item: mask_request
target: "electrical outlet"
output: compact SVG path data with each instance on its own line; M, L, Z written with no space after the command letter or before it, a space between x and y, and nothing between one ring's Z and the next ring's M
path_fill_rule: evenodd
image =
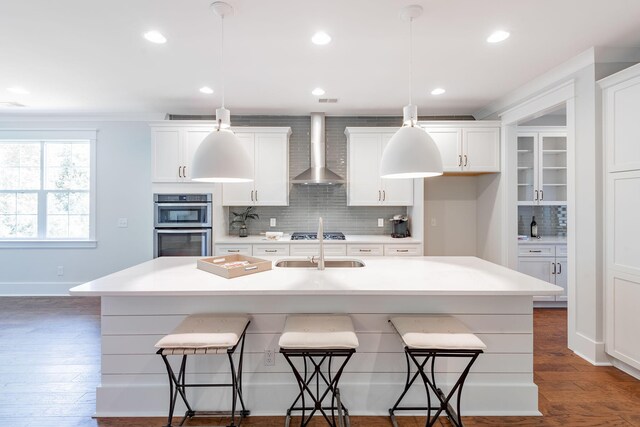
M270 227L276 227L276 218L270 218Z
M119 228L127 228L128 226L128 219L126 218L118 218L118 220L117 224Z
M436 227L437 226L437 222L435 217L431 217L431 225L432 227Z
M378 218L378 227L384 227L384 219L382 218Z
M264 366L275 366L275 351L272 349L265 349L264 354Z
M63 266L57 266L57 276L63 276L64 274L64 270Z

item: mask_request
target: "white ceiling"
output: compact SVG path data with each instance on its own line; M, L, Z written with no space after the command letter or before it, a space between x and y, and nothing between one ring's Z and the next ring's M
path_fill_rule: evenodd
M640 46L640 0L325 0L228 0L237 12L226 20L226 83L227 105L233 113L306 114L311 111L324 111L328 114L399 114L408 97L408 25L397 16L403 5L414 3L422 4L426 13L415 22L414 97L422 115L443 114L469 114L592 46ZM21 113L148 113L211 114L220 101L219 18L209 11L209 0L0 0L0 101L16 101L28 105ZM324 87L327 97L339 98L339 104L322 106L310 92L316 86ZM511 32L511 39L492 46L484 41L498 27ZM163 45L150 44L141 35L152 28L161 31L169 41ZM334 40L327 46L314 46L309 39L316 30L326 30ZM22 85L32 94L15 96L4 88ZM437 98L428 93L439 85L448 91ZM206 84L217 92L208 96L197 91ZM16 113L18 109L2 109L0 113Z

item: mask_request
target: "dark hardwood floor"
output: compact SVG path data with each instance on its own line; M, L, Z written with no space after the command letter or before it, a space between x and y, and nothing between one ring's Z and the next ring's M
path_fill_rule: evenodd
M98 298L46 297L12 298L0 298L0 426L19 427L76 427L99 426L159 427L163 425L164 418L130 418L92 419L95 401L95 388L100 380L100 331L99 316L100 306ZM535 343L535 380L539 387L540 409L544 417L466 417L464 421L467 427L493 426L568 426L593 427L640 426L640 382L612 367L594 367L566 349L566 310L536 310L534 339ZM386 417L352 417L352 427L387 427L392 425ZM251 417L242 426L283 426L283 417ZM401 427L416 427L425 425L421 417L401 417ZM205 420L199 419L185 425L203 425ZM314 421L313 426L325 426L319 419ZM441 426L450 425L442 419Z

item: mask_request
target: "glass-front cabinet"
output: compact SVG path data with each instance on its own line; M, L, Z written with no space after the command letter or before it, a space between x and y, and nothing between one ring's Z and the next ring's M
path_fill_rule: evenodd
M531 206L542 205L565 205L567 198L567 140L565 131L536 131L526 132L518 132L518 204Z

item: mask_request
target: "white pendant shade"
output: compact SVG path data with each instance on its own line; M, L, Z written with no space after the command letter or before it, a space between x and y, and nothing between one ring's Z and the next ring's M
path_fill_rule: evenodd
M443 169L440 151L433 140L426 131L419 127L413 126L406 126L399 129L394 135L386 146L381 159L380 173L383 178L413 178L430 177L442 175Z
M197 149L193 157L191 174L193 181L206 182L246 182L253 181L254 177L253 163L250 159L248 153L234 133L229 130L222 129L211 132L201 143Z

